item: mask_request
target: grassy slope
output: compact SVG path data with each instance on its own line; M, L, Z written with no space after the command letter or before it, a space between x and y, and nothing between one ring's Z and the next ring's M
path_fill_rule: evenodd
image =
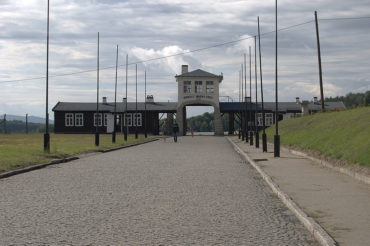
M130 135L127 144L123 139L123 135L121 134L116 136L116 143L112 144L111 139L111 135L100 135L100 147L95 147L95 136L92 134L51 134L50 155L43 152L43 133L32 133L28 134L20 133L14 133L12 134L0 134L0 172L6 171L28 165L46 162L52 159L75 155L81 153L95 151L101 149L105 149L110 147L119 146L136 142L140 142L144 140L144 136L140 135L138 139L134 139L134 136Z
M355 109L337 112L333 112L319 113L314 115L286 120L279 122L279 133L282 144L297 146L304 149L315 150L322 154L333 157L337 159L342 159L351 163L358 163L370 167L370 107L364 107ZM273 141L275 127L270 127L266 133L270 141Z

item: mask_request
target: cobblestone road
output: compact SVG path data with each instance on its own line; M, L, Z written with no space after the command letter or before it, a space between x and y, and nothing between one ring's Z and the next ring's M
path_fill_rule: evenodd
M252 167L242 161L224 137L182 137L178 143L160 141L109 153L91 156L72 162L54 166L0 180L0 245L6 245L317 245L312 237L297 220L272 193Z

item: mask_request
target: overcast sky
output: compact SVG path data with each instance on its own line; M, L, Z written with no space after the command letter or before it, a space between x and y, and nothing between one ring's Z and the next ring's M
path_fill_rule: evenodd
M105 69L100 70L100 96L107 96L109 101L113 100L114 92L116 44L119 48L118 94L119 101L125 94L125 61L127 53L131 63L180 53L241 39L242 41L179 56L138 64L138 101L144 101L144 70L147 70L147 93L154 95L155 101L177 101L177 84L173 76L180 74L181 64L188 64L191 71L199 68L215 74L223 73L224 77L220 87L220 95L239 99L239 73L243 59L243 54L247 53L247 80L249 89L249 46L252 46L253 69L254 65L254 39L246 39L257 34L257 16L260 16L261 33L269 33L261 37L263 81L265 101L274 101L275 65L275 34L270 32L275 29L275 0L247 0L241 1L223 0L149 0L143 1L135 0L50 0L50 10L49 107L52 118L51 108L59 101L88 102L96 101L96 76L97 32L100 32L100 67ZM297 96L308 101L319 95L319 84L316 37L314 21L314 10L318 11L325 96L344 95L349 92L364 92L370 88L370 18L329 20L335 18L370 17L370 0L278 0L278 29L302 23L309 23L278 32L279 101L294 101ZM0 0L0 114L8 114L45 116L46 32L47 0ZM135 65L129 65L129 101L135 101ZM191 115L200 113L205 108L189 109ZM55 76L82 71L92 71L66 76ZM256 87L253 72L252 88ZM22 79L39 78L32 80Z

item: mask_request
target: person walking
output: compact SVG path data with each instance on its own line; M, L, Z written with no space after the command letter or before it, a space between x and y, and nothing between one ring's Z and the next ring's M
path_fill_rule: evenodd
M179 127L176 121L175 121L173 125L173 128L172 128L174 136L174 142L177 142L177 136L179 129Z
M166 139L168 134L167 121L164 121L162 125L162 133L163 141L166 142Z

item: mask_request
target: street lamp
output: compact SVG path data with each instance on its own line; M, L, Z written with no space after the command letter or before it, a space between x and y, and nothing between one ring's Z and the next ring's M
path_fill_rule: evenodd
M44 140L44 151L49 152L50 152L50 142L49 127L49 123L48 104L48 78L49 78L48 74L49 62L49 0L48 0L47 13L47 51L46 70L46 120L45 125L46 125L45 129Z
M98 31L97 49L97 94L96 111L96 116L94 119L96 124L95 141L95 145L98 146L99 146L99 121L102 120L99 116L99 33Z
M278 134L278 122L279 118L278 107L278 70L277 59L278 49L277 51L278 45L277 41L278 36L277 29L277 0L275 0L275 22L276 26L275 35L275 108L276 106L275 113L275 127L274 146L274 157L280 157L280 137Z

